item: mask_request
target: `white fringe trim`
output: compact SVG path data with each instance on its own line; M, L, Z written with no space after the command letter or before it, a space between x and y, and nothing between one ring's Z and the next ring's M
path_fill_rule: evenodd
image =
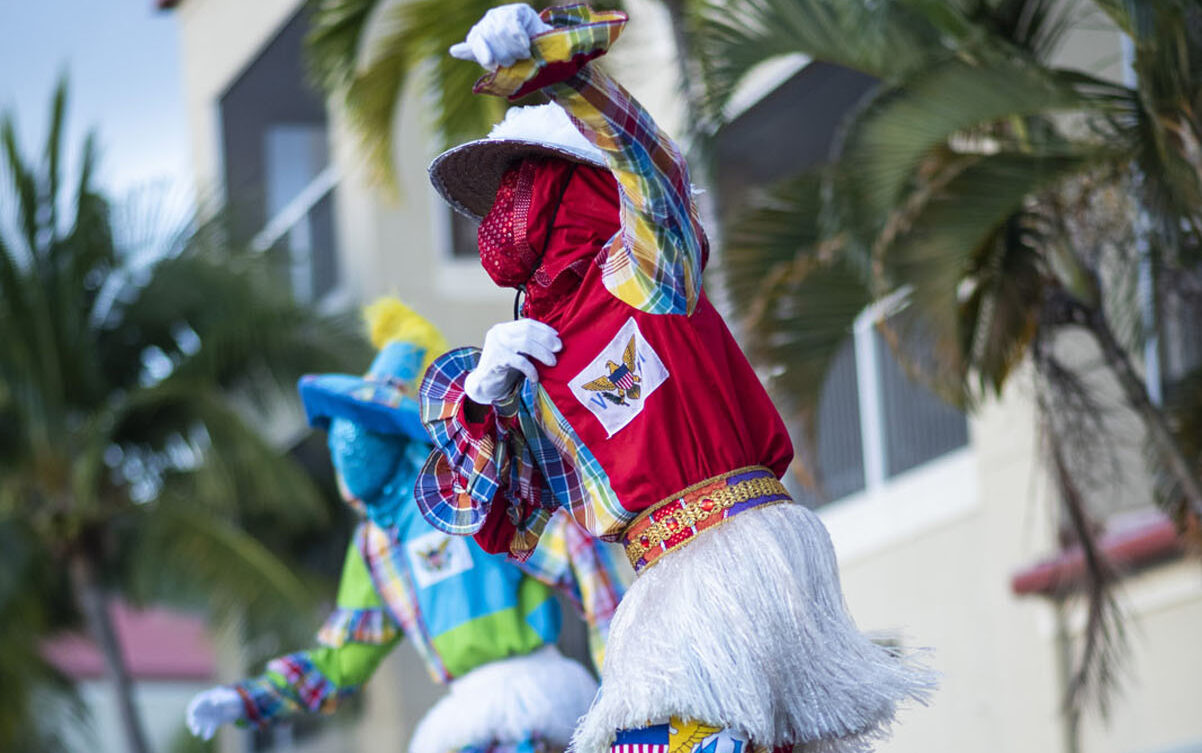
M520 742L534 732L558 747L566 746L579 719L587 710L596 693L597 683L581 664L561 655L554 646L548 645L528 655L496 661L478 668L452 682L448 694L428 712L417 727L410 744L410 753L449 753L465 746Z
M907 698L923 702L935 685L934 675L908 657L876 644L858 630L847 613L839 583L836 558L827 533L819 518L800 504L779 504L743 513L702 534L689 545L664 557L638 577L620 604L610 629L600 695L576 732L572 746L576 753L605 753L616 731L663 722L672 716L725 726L748 735L759 747L793 746L804 753L843 753L868 749L872 741L886 736L899 703Z

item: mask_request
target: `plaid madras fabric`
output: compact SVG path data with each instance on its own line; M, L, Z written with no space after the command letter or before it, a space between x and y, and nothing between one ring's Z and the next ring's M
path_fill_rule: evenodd
M232 685L243 701L245 724L261 727L265 727L279 720L302 713L304 710L285 685L277 685L267 676L259 676Z
M536 80L541 72L556 65L582 58L592 58L604 53L619 37L627 20L627 15L620 11L593 11L583 4L548 7L539 14L543 21L556 28L533 37L531 47L531 58L517 61L507 68L499 68L478 80L474 87L474 92L516 98L524 95L531 90L531 82Z
M420 397L422 419L439 455L445 458L445 463L434 468L429 462L418 479L416 497L424 516L434 527L454 535L474 534L482 524L489 504L501 485L507 431L502 409L498 408L489 417L496 425L478 435L465 430L458 416L464 395L463 378L479 361L479 348L461 348L450 351L437 359L430 365L423 380Z
M441 658L431 645L431 638L422 622L417 600L410 578L402 547L396 546L387 531L366 520L356 529L354 541L366 564L376 590L420 655L434 681L440 683L448 682L451 678Z
M351 609L337 608L319 630L317 638L321 645L332 648L336 648L351 643L382 645L389 643L398 636L399 632L396 624L384 608Z
M268 675L275 674L281 677L302 707L311 712L331 710L336 705L341 690L319 670L304 651L272 660L267 666ZM353 688L341 689L342 694L353 692Z
M517 529L510 553L525 572L564 593L583 614L590 627L590 643L598 668L611 617L627 585L619 574L623 572L608 547L585 532L600 521L615 537L635 515L621 507L602 468L544 393L527 383L516 399L494 411L481 431L469 429L462 419L463 381L479 361L479 349L467 348L450 351L431 364L421 388L422 417L436 446L416 485L415 496L425 519L436 528L452 534L469 535L478 531L493 504L503 504Z
M599 70L583 64L605 52L615 42L625 25L626 15L616 11L592 11L582 4L544 10L542 19L556 28L532 38L531 57L488 75L477 83L476 91L511 97L522 96L539 87L567 111L584 136L604 153L621 189L621 230L609 244L602 280L613 296L642 311L657 314L692 314L700 294L703 268L708 251L697 208L692 199L692 186L686 161L674 141L658 127L649 113L622 87Z
M559 510L550 519L531 555L519 564L523 571L558 590L584 615L589 628L589 642L594 666L603 667L604 649L613 615L629 583L620 575L625 571L617 566L613 548L589 535L563 510Z
M622 508L603 468L541 388L526 382L516 399L491 411L484 427L468 428L461 414L466 376L479 363L479 349L461 348L443 355L430 366L421 389L422 417L436 448L416 484L415 495L424 517L437 529L456 535L470 535L480 529L493 503L503 503L517 530L510 552L519 561L530 556L553 511L563 506L586 530L603 532L605 539L615 539L635 514Z
M300 652L275 659L268 663L266 674L240 682L232 686L243 700L246 724L263 727L306 711L328 713L336 709L341 702L358 692L359 687L338 687L319 670L306 652Z
M699 298L707 252L705 236L692 195L687 163L675 143L657 126L649 113L618 84L598 69L587 66L567 81L547 87L546 92L567 111L581 132L604 153L620 187L621 230L610 243L603 272L604 285L616 297L634 308L653 314L692 314Z

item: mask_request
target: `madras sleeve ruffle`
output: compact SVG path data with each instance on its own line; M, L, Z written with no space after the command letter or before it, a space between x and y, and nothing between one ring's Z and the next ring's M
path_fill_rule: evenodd
M548 521L534 551L527 560L519 565L527 574L555 588L574 606L587 625L591 657L597 670L602 670L605 647L614 613L634 573L614 555L614 545L600 541L579 526L565 510L558 510Z
M419 476L415 488L415 497L424 517L433 527L453 535L475 535L483 525L502 482L502 470L506 461L506 445L511 416L505 415L517 402L502 407L481 406L485 413L483 420L472 422L466 415L466 396L464 385L467 376L479 363L480 351L476 348L460 348L449 352L435 360L428 369L420 390L421 418L435 447Z
M415 497L425 520L437 529L453 535L473 535L483 548L493 553L506 552L520 561L530 557L544 526L558 503L530 446L541 442L536 424L527 416L523 419L522 396L530 391L528 383L503 403L484 408L484 417L475 421L468 419L465 408L464 380L479 362L479 349L465 348L451 351L433 362L427 371L420 394L423 421L435 447L422 470L415 486Z
M275 659L268 663L265 674L236 683L232 686L242 699L244 707L243 724L264 728L304 713L330 713L359 690L359 684L340 684L317 664L318 654L328 653L331 649L323 649L315 652L300 652Z

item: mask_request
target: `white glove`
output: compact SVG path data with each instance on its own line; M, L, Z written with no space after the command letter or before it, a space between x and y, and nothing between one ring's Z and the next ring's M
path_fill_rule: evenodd
M244 714L243 701L237 692L229 687L217 686L197 694L188 705L186 713L186 724L192 734L205 740L211 739L222 724L234 723L242 719Z
M555 355L563 346L554 328L535 320L524 318L495 325L487 332L478 366L465 379L464 386L467 397L477 404L490 405L511 394L523 376L535 384L539 380L536 368L530 359L535 359L549 366L554 366L557 360Z
M528 5L516 3L490 9L470 30L464 42L453 45L449 53L456 58L476 62L489 70L512 65L516 60L530 58L530 38L554 28L541 20L535 10Z

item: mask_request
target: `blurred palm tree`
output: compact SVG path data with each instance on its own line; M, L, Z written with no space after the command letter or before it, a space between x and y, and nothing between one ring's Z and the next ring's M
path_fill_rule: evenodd
M1049 467L1092 572L1089 631L1069 697L1073 709L1090 690L1103 702L1112 677L1108 658L1122 638L1107 587L1112 576L1093 544L1094 525L1085 506L1091 466L1111 467L1093 451L1108 432L1079 364L1066 362L1061 334L1085 332L1148 434L1153 459L1167 481L1157 499L1182 528L1202 518L1199 439L1182 433L1197 423L1198 394L1177 403L1192 406L1193 416L1163 408L1149 391L1136 354L1157 330L1157 311L1202 299L1202 12L1187 1L1096 0L1090 4L1043 0L708 0L700 56L705 63L709 114L718 120L722 105L750 70L779 54L800 53L874 75L880 83L846 120L828 166L767 191L727 236L724 270L756 360L773 367L775 389L791 398L809 424L832 359L866 304L888 300L892 314L880 326L909 370L949 400L970 409L982 395L1000 392L1023 361L1034 362ZM1102 14L1133 43L1131 83L1117 83L1053 65L1052 56L1066 32L1086 14ZM1142 280L1156 295L1153 309L1134 283Z
M266 441L256 426L281 394L291 394L299 373L361 362L365 355L353 320L326 318L296 306L267 256L229 252L218 222L164 234L158 210L143 203L123 217L95 187L96 146L90 135L80 151L78 177L65 182L63 132L67 98L65 82L54 94L46 146L37 160L23 155L11 113L0 121L6 192L0 224L0 631L6 646L0 657L5 702L0 709L0 749L46 750L53 740L32 740L38 723L59 726L40 699L68 686L39 659L38 643L48 632L82 625L104 655L131 753L146 752L145 738L131 699L131 682L109 613L116 595L134 603L166 596L192 597L218 616L294 613L312 602L301 576L245 531L242 520L270 518L276 531L296 531L326 523L326 508L316 487L300 466Z

